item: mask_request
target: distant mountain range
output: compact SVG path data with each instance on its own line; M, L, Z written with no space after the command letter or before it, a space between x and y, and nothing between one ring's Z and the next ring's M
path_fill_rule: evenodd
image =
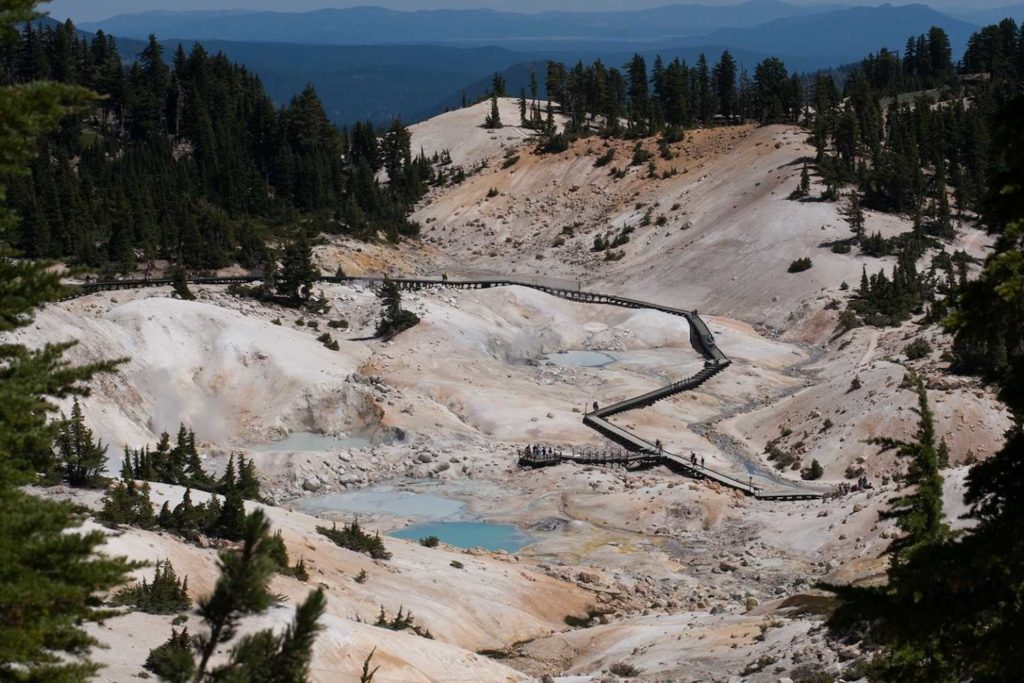
M245 12L154 12L119 16L79 27L91 31L101 29L122 39L122 51L129 56L139 53L138 41L155 32L170 52L179 44L201 40L209 51L221 51L258 74L273 99L283 104L309 82L317 88L333 120L344 125L364 118L383 123L396 115L413 122L459 105L464 90L471 99L484 93L492 73L505 73L512 95L527 81L531 67L543 74L544 62L553 59L569 63L600 58L608 65L622 66L636 51L652 59L655 54L693 62L702 51L712 63L727 48L748 71L767 56L781 56L792 71L808 71L854 62L883 47L902 50L907 38L939 25L949 33L956 56L962 51L970 34L981 24L996 22L1004 16L1024 17L1024 4L993 10L961 10L956 18L922 4L877 7L799 6L776 0L755 0L735 5L672 5L655 9L617 12L548 12L534 15L482 10L449 10L405 12L369 7L297 13Z
M504 44L526 39L567 40L652 40L700 34L727 27L751 27L778 19L824 13L838 6L799 6L776 0L753 0L734 5L671 5L653 9L613 12L548 12L537 14L512 13L489 10L440 10L405 12L376 7L329 9L299 13L271 12L153 12L122 15L83 25L88 30L102 29L115 35L144 39L150 32L168 38L188 38L335 45L395 44L453 42Z

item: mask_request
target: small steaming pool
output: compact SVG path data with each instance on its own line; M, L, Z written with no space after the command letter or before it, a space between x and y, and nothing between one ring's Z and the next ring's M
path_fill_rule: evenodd
M483 522L434 522L413 525L387 534L404 540L417 540L430 536L437 536L443 543L466 549L479 547L491 551L502 551L513 553L533 543L534 539L516 526L505 524L495 524Z
M549 354L544 355L545 360L546 360L559 367L580 367L601 368L615 362L617 359L606 353L598 351L582 350L573 350L569 351Z
M358 437L339 438L334 436L304 432L294 432L287 435L284 439L268 443L249 446L249 450L256 452L278 453L283 452L311 452L328 451L341 448L362 449L370 447L371 443L369 439Z

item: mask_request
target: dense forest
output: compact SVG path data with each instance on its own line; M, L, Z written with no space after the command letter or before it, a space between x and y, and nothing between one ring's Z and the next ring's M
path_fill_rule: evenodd
M0 44L0 83L12 85L47 80L89 88L101 97L63 120L58 132L42 137L29 175L6 178L11 206L22 218L12 241L27 256L65 258L85 266L121 273L160 258L194 269L214 269L236 262L255 269L270 259L266 240L280 233L278 226L299 224L324 231L370 236L380 233L393 240L418 232L407 218L408 207L421 196L432 176L432 164L411 154L408 133L399 121L384 131L365 123L340 131L329 121L315 91L309 86L282 108L275 107L256 76L219 54L213 56L197 43L187 55L180 46L169 62L154 37L133 63L123 64L115 40L101 33L86 39L69 22L58 26L25 25L21 31L7 33ZM384 169L391 181L383 186L376 177Z
M579 62L571 68L557 62L548 62L546 86L551 99L562 113L568 116L567 135L579 135L594 132L609 136L635 138L720 122L755 120L764 123L797 121L804 101L801 76L790 74L781 59L769 58L757 65L753 77L739 67L727 49L713 67L702 54L692 68L677 58L666 64L659 55L650 69L643 55L636 55L622 69L608 67L599 60L589 65Z

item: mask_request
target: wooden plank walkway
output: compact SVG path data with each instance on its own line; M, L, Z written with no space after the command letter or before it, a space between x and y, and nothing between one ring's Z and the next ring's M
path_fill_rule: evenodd
M634 309L649 309L684 318L688 323L691 346L706 359L704 368L693 376L647 393L586 413L582 422L623 448L619 453L575 451L569 453L521 456L520 463L525 466L540 467L566 461L594 464L662 464L681 474L699 479L707 479L761 500L805 500L821 498L823 494L816 490L794 486L767 490L755 484L753 478L743 481L722 472L695 464L685 457L671 453L608 420L610 416L648 407L661 400L697 388L728 367L732 362L718 347L709 328L696 312L618 296L551 286L514 278L498 277L461 280L442 278L392 278L401 290L416 290L439 287L462 289L482 289L512 286L532 288L563 299L584 303L602 304ZM98 292L173 285L171 278L88 282L70 286L66 300ZM188 283L198 285L225 285L261 282L262 276L206 277L189 278ZM387 278L373 277L323 276L317 282L342 284L353 283L380 284Z

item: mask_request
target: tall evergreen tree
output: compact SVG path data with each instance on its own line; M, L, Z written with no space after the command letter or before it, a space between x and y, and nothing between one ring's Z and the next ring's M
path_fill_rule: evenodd
M296 304L306 303L312 295L311 289L314 282L319 276L319 271L313 263L311 246L305 235L304 230L300 229L298 237L286 246L282 260L281 269L276 281L279 294Z
M840 209L840 213L849 226L856 239L859 243L864 237L865 231L865 216L861 206L859 194L855 191L851 191L847 198L847 203Z
M15 343L0 344L0 510L0 622L0 678L5 680L78 682L87 680L100 668L87 657L95 641L84 629L85 623L102 618L97 595L124 582L133 565L124 560L98 556L97 549L107 540L102 532L79 532L80 521L72 515L71 506L30 495L18 487L52 468L52 446L57 426L47 420L55 409L53 398L86 393L83 383L99 371L111 369L111 363L75 368L62 357L70 344L50 345L34 351ZM46 73L31 73L32 82L0 87L0 201L6 196L5 180L25 172L41 135L50 130L75 107L83 105L92 98L82 89L45 82ZM37 307L60 296L59 279L42 264L14 258L6 251L0 253L0 333L28 325ZM35 0L0 0L0 32L9 33L34 16ZM10 211L0 205L0 230L7 232L14 220Z
M499 129L503 127L498 102L498 96L496 93L492 93L490 100L490 108L489 112L485 118L484 124L484 128L491 129Z
M62 472L64 480L72 487L94 486L98 484L106 463L106 448L101 441L94 441L92 432L85 423L81 405L76 397L73 404L70 418L63 420L56 442L58 464Z
M720 60L714 69L715 94L717 98L718 111L727 121L731 121L736 112L736 87L737 69L736 62L728 50L727 50L722 53Z

